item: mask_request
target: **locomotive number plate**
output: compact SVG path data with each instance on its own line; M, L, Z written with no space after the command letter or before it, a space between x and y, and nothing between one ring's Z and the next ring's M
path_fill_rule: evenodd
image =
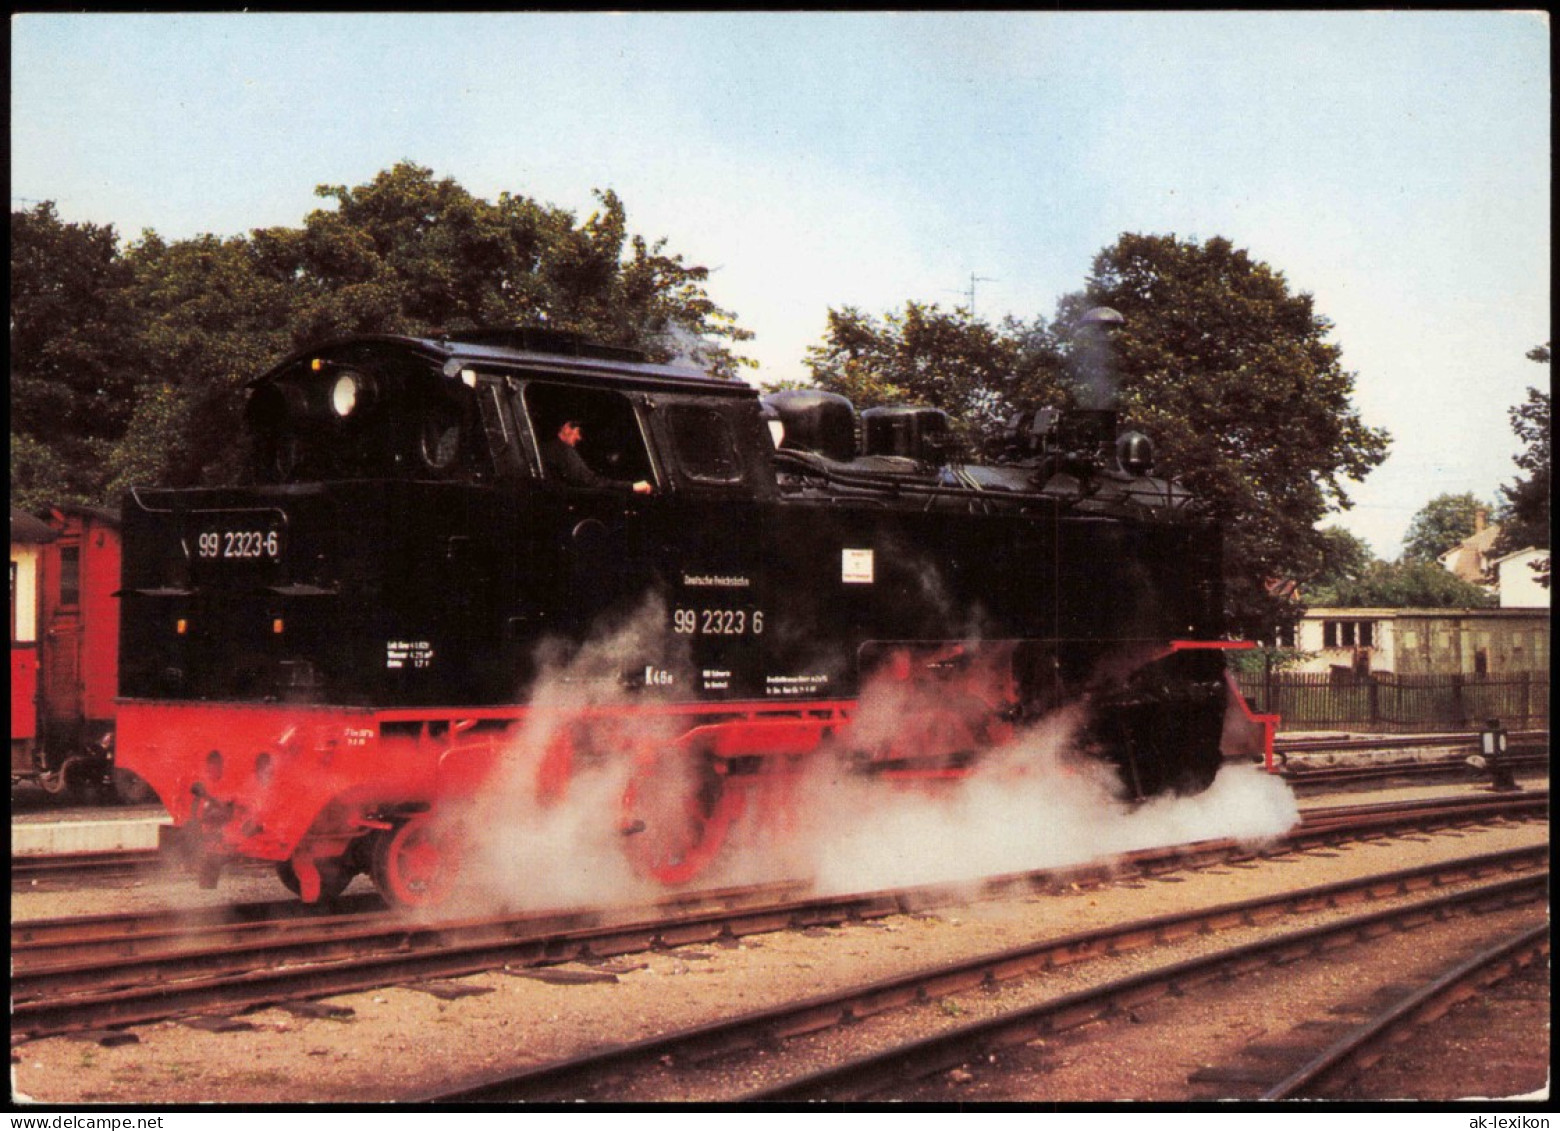
M223 525L202 530L196 540L196 555L200 561L281 562L285 549L285 541L281 530L273 527L255 526L238 527Z
M673 611L672 624L675 633L683 635L704 635L727 636L761 635L764 630L764 611L760 609L700 608L679 608Z

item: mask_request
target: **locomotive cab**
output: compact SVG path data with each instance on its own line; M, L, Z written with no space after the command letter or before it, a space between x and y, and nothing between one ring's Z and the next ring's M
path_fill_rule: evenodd
M455 477L481 478L492 474L493 466L482 440L475 374L458 369L446 373L370 355L355 358L350 353L336 357L314 356L254 382L246 410L246 426L251 442L250 465L254 480L262 484L358 478Z

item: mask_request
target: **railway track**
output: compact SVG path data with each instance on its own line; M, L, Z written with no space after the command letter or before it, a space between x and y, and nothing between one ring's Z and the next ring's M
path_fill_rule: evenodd
M43 921L13 926L13 1033L29 1036L131 1025L190 1012L238 1010L276 1001L302 1001L408 981L446 979L497 968L557 964L773 931L872 919L970 900L973 889L967 883L815 900L795 899L795 888L697 894L608 924L597 911L451 923L408 923L366 903L336 915L300 915L298 904L287 904L285 917L271 918L262 904L194 923L168 914ZM1154 876L1215 863L1332 845L1351 836L1377 836L1408 823L1452 825L1541 812L1545 797L1527 795L1418 805L1416 818L1378 806L1328 810L1312 815L1282 843L1260 849L1224 840L1139 853L1078 868L993 877L981 882L976 896L987 897L1102 884L1132 876Z
M11 881L13 891L41 887L77 887L89 884L111 884L126 880L144 880L161 876L182 876L188 874L188 866L156 849L129 849L123 850L20 855L11 857ZM273 872L274 866L266 861L235 861L231 866L231 873L261 875Z
M140 912L18 922L11 926L12 967L20 971L55 963L179 955L182 962L192 951L229 946L302 945L312 934L328 939L362 930L361 937L371 940L379 931L399 945L413 930L455 932L459 925L421 921L411 924L390 914L377 894L355 892L321 908L289 900L241 904L198 910ZM1518 796L1462 796L1365 805L1318 807L1302 813L1302 822L1277 845L1261 847L1229 840L1213 840L1126 853L1106 861L984 878L977 886L978 897L991 898L1012 892L1053 890L1097 884L1132 875L1150 875L1248 856L1412 828L1542 814L1547 811L1548 791L1531 791ZM643 915L683 914L724 903L751 906L801 894L800 884L779 884L668 897ZM468 929L518 934L537 931L549 923L559 931L594 925L604 918L600 908L472 921ZM915 909L969 897L971 884L930 885L886 896L903 909ZM857 913L849 896L838 902L845 918ZM875 906L882 899L871 895L864 906Z
M198 945L220 945L224 939L262 941L267 931L280 940L311 924L328 931L333 923L351 926L390 916L378 894L353 892L327 905L310 907L292 899L230 905L196 910L167 910L16 922L11 929L12 960L24 965L104 955L144 956L162 950L187 951ZM1490 797L1475 795L1367 805L1318 807L1301 813L1301 822L1281 843L1291 847L1432 824L1540 814L1547 810L1547 791L1531 791L1520 796ZM1085 886L1128 875L1150 875L1260 851L1241 841L1212 840L1127 853L1105 860L1058 869L989 877L978 882L980 896L990 898L1010 891ZM738 894L728 891L667 897L657 907L672 912ZM902 901L919 900L923 905L947 901L946 885L929 885L895 897ZM796 892L800 885L788 884L750 888L760 900L777 890ZM544 915L525 915L499 923L544 921ZM563 913L563 918L600 917L600 911ZM968 883L952 885L959 896L969 893Z
M1406 1036L1413 1027L1434 1023L1455 1005L1478 995L1487 987L1550 954L1550 929L1547 921L1514 932L1466 960L1449 965L1441 975L1389 1005L1369 1021L1333 1043L1262 1093L1261 1100L1277 1100L1331 1095L1335 1089L1379 1061L1386 1047Z
M1322 907L1333 908L1455 883L1525 865L1535 869L1531 874L1486 884L1239 945L968 1024L914 1042L895 1041L875 1052L726 1099L772 1103L817 1100L856 1100L885 1094L927 1077L988 1059L1004 1048L1071 1030L1233 973L1285 962L1445 916L1479 914L1542 901L1549 881L1542 851L1518 859L1465 861L1435 869L1420 869L1138 922L967 960L781 1007L701 1025L696 1028L461 1085L415 1099L447 1104L589 1100L598 1088L622 1096L627 1081L709 1064L719 1058L777 1050L788 1041L863 1021L889 1011L1034 975L1065 965L1262 922ZM675 1098L691 1087L685 1079L662 1095L654 1087L633 1099Z
M1389 762L1372 765L1330 765L1311 768L1285 768L1281 774L1299 793L1378 786L1387 783L1425 784L1440 781L1468 780L1473 781L1487 779L1490 775L1469 765L1465 755L1416 761ZM1547 746L1544 750L1510 756L1502 765L1511 773L1534 774L1547 772L1549 761Z

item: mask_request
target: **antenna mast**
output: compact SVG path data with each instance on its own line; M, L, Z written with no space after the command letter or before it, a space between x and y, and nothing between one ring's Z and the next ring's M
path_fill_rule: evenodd
M972 272L969 281L969 287L967 292L968 300L968 310L971 318L973 319L975 315L975 305L976 283L982 281L999 281L991 277L979 276Z

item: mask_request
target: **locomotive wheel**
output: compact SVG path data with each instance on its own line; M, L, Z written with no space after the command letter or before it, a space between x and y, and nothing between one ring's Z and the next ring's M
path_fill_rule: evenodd
M387 901L400 906L432 906L444 901L452 888L458 864L458 834L455 830L437 826L428 815L418 815L388 830L376 833L371 849L370 873L376 886Z
M320 877L320 891L317 902L331 902L340 897L357 873L343 858L328 858L314 861ZM301 882L291 859L276 863L276 874L284 886L294 895L301 895Z
M666 751L650 751L640 756L623 796L622 809L625 849L636 871L662 884L674 885L688 882L703 873L723 847L731 824L743 809L743 794L729 788L709 758L689 756L677 749Z
M110 788L101 765L87 755L74 755L66 759L59 772L62 788L61 792L73 803L94 805L102 803L110 797Z
M115 767L112 773L111 779L114 798L118 803L125 805L142 805L156 803L159 797L146 781L134 772Z

